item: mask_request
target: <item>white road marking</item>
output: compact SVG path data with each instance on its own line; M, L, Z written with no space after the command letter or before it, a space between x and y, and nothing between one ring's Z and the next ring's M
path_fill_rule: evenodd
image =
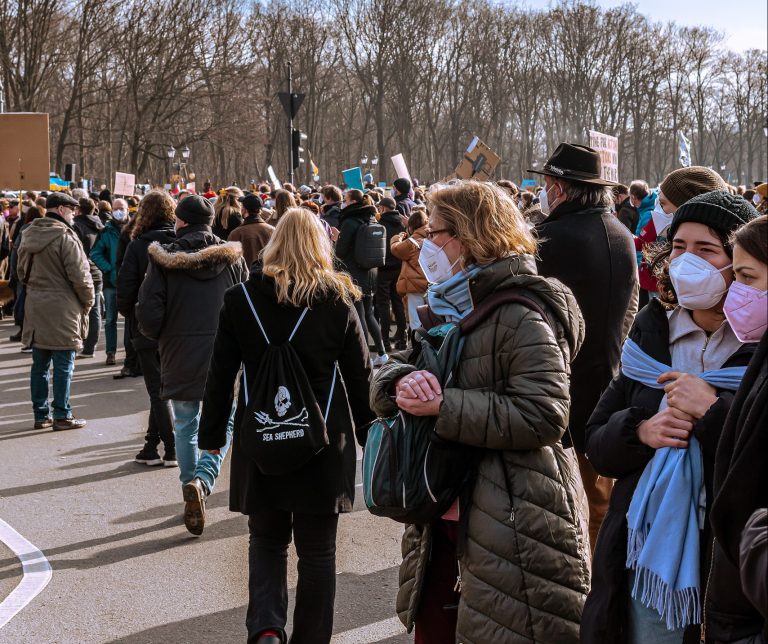
M18 558L22 564L23 578L16 587L0 604L0 629L4 626L36 597L47 586L52 576L52 570L48 561L41 551L4 521L0 518L0 539Z
M371 644L382 641L397 635L406 633L406 629L397 617L393 617L388 619L377 622L361 627L342 632L334 635L331 640L331 644Z

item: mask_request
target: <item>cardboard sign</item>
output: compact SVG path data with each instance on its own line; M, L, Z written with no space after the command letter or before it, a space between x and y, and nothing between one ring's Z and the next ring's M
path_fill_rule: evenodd
M490 148L476 136L475 136L470 143L461 160L455 170L455 175L462 179L475 179L481 181L486 181L490 179L496 167L500 161L500 157Z
M272 182L273 189L278 190L282 188L282 185L279 180L272 166L271 165L267 167L268 174L271 184Z
M342 171L343 180L348 189L353 189L364 190L364 186L363 181L361 167L355 167Z
M614 182L618 182L618 138L616 137L591 130L589 130L589 146L599 152L601 159L601 178Z
M49 134L47 113L1 113L0 119L0 188L19 190L49 190Z
M135 187L135 175L127 173L117 172L115 173L114 190L113 192L115 195L130 196L134 195Z
M390 158L394 167L398 178L405 178L412 182L411 177L406 164L403 157L402 152Z

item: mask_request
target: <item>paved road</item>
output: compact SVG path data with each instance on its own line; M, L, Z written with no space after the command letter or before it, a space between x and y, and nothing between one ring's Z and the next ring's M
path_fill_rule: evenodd
M247 519L227 511L228 466L209 500L208 526L202 539L190 536L183 526L178 469L149 468L131 462L143 440L147 400L142 378L113 380L116 367L104 367L103 345L92 360L77 361L71 397L76 414L89 420L84 430L58 433L34 430L27 384L31 355L19 353L20 346L6 340L16 327L0 321L0 444L3 465L0 469L0 517L44 552L54 572L49 586L0 631L0 642L33 644L117 642L125 643L180 642L192 644L245 641L244 617L247 600ZM410 641L392 621L397 581L401 527L368 514L357 499L356 511L341 518L339 533L335 637L337 642L384 642L398 644ZM0 601L20 579L19 560L0 544ZM295 586L295 553L290 554L289 584Z

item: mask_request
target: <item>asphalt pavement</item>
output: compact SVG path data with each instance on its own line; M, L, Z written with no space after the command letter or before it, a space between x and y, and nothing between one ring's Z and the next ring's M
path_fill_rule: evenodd
M247 518L228 511L228 460L208 503L207 527L201 539L192 536L184 529L178 468L147 467L131 461L143 443L148 401L142 378L113 379L124 357L120 349L117 368L104 366L103 337L94 359L77 360L72 389L74 415L89 420L85 429L62 432L34 430L28 379L31 355L20 353L20 344L7 341L15 329L8 320L0 322L0 517L44 553L54 571L49 585L0 630L0 643L183 643L244 642L247 598ZM354 512L341 517L338 542L335 642L361 644L368 642L402 643L411 641L393 616L402 529L397 523L369 515L358 497ZM0 543L0 603L20 581L20 559ZM296 557L292 547L289 562L289 586L296 587Z

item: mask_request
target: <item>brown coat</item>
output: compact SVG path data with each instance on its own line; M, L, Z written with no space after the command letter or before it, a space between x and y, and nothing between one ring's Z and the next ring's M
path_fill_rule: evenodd
M229 234L228 241L237 242L241 242L243 256L250 267L258 258L260 253L270 239L274 231L274 226L267 223L259 216L250 216L245 219L241 225Z
M26 281L25 312L22 341L24 345L49 350L80 350L88 330L88 313L94 302L94 290L87 257L74 230L61 221L48 217L35 220L25 229L18 251L18 271L20 280Z
M413 294L424 295L428 285L426 278L418 262L419 255L423 241L426 236L427 227L422 227L409 236L405 233L393 237L390 242L390 249L393 255L402 261L402 265L396 288L399 295Z

